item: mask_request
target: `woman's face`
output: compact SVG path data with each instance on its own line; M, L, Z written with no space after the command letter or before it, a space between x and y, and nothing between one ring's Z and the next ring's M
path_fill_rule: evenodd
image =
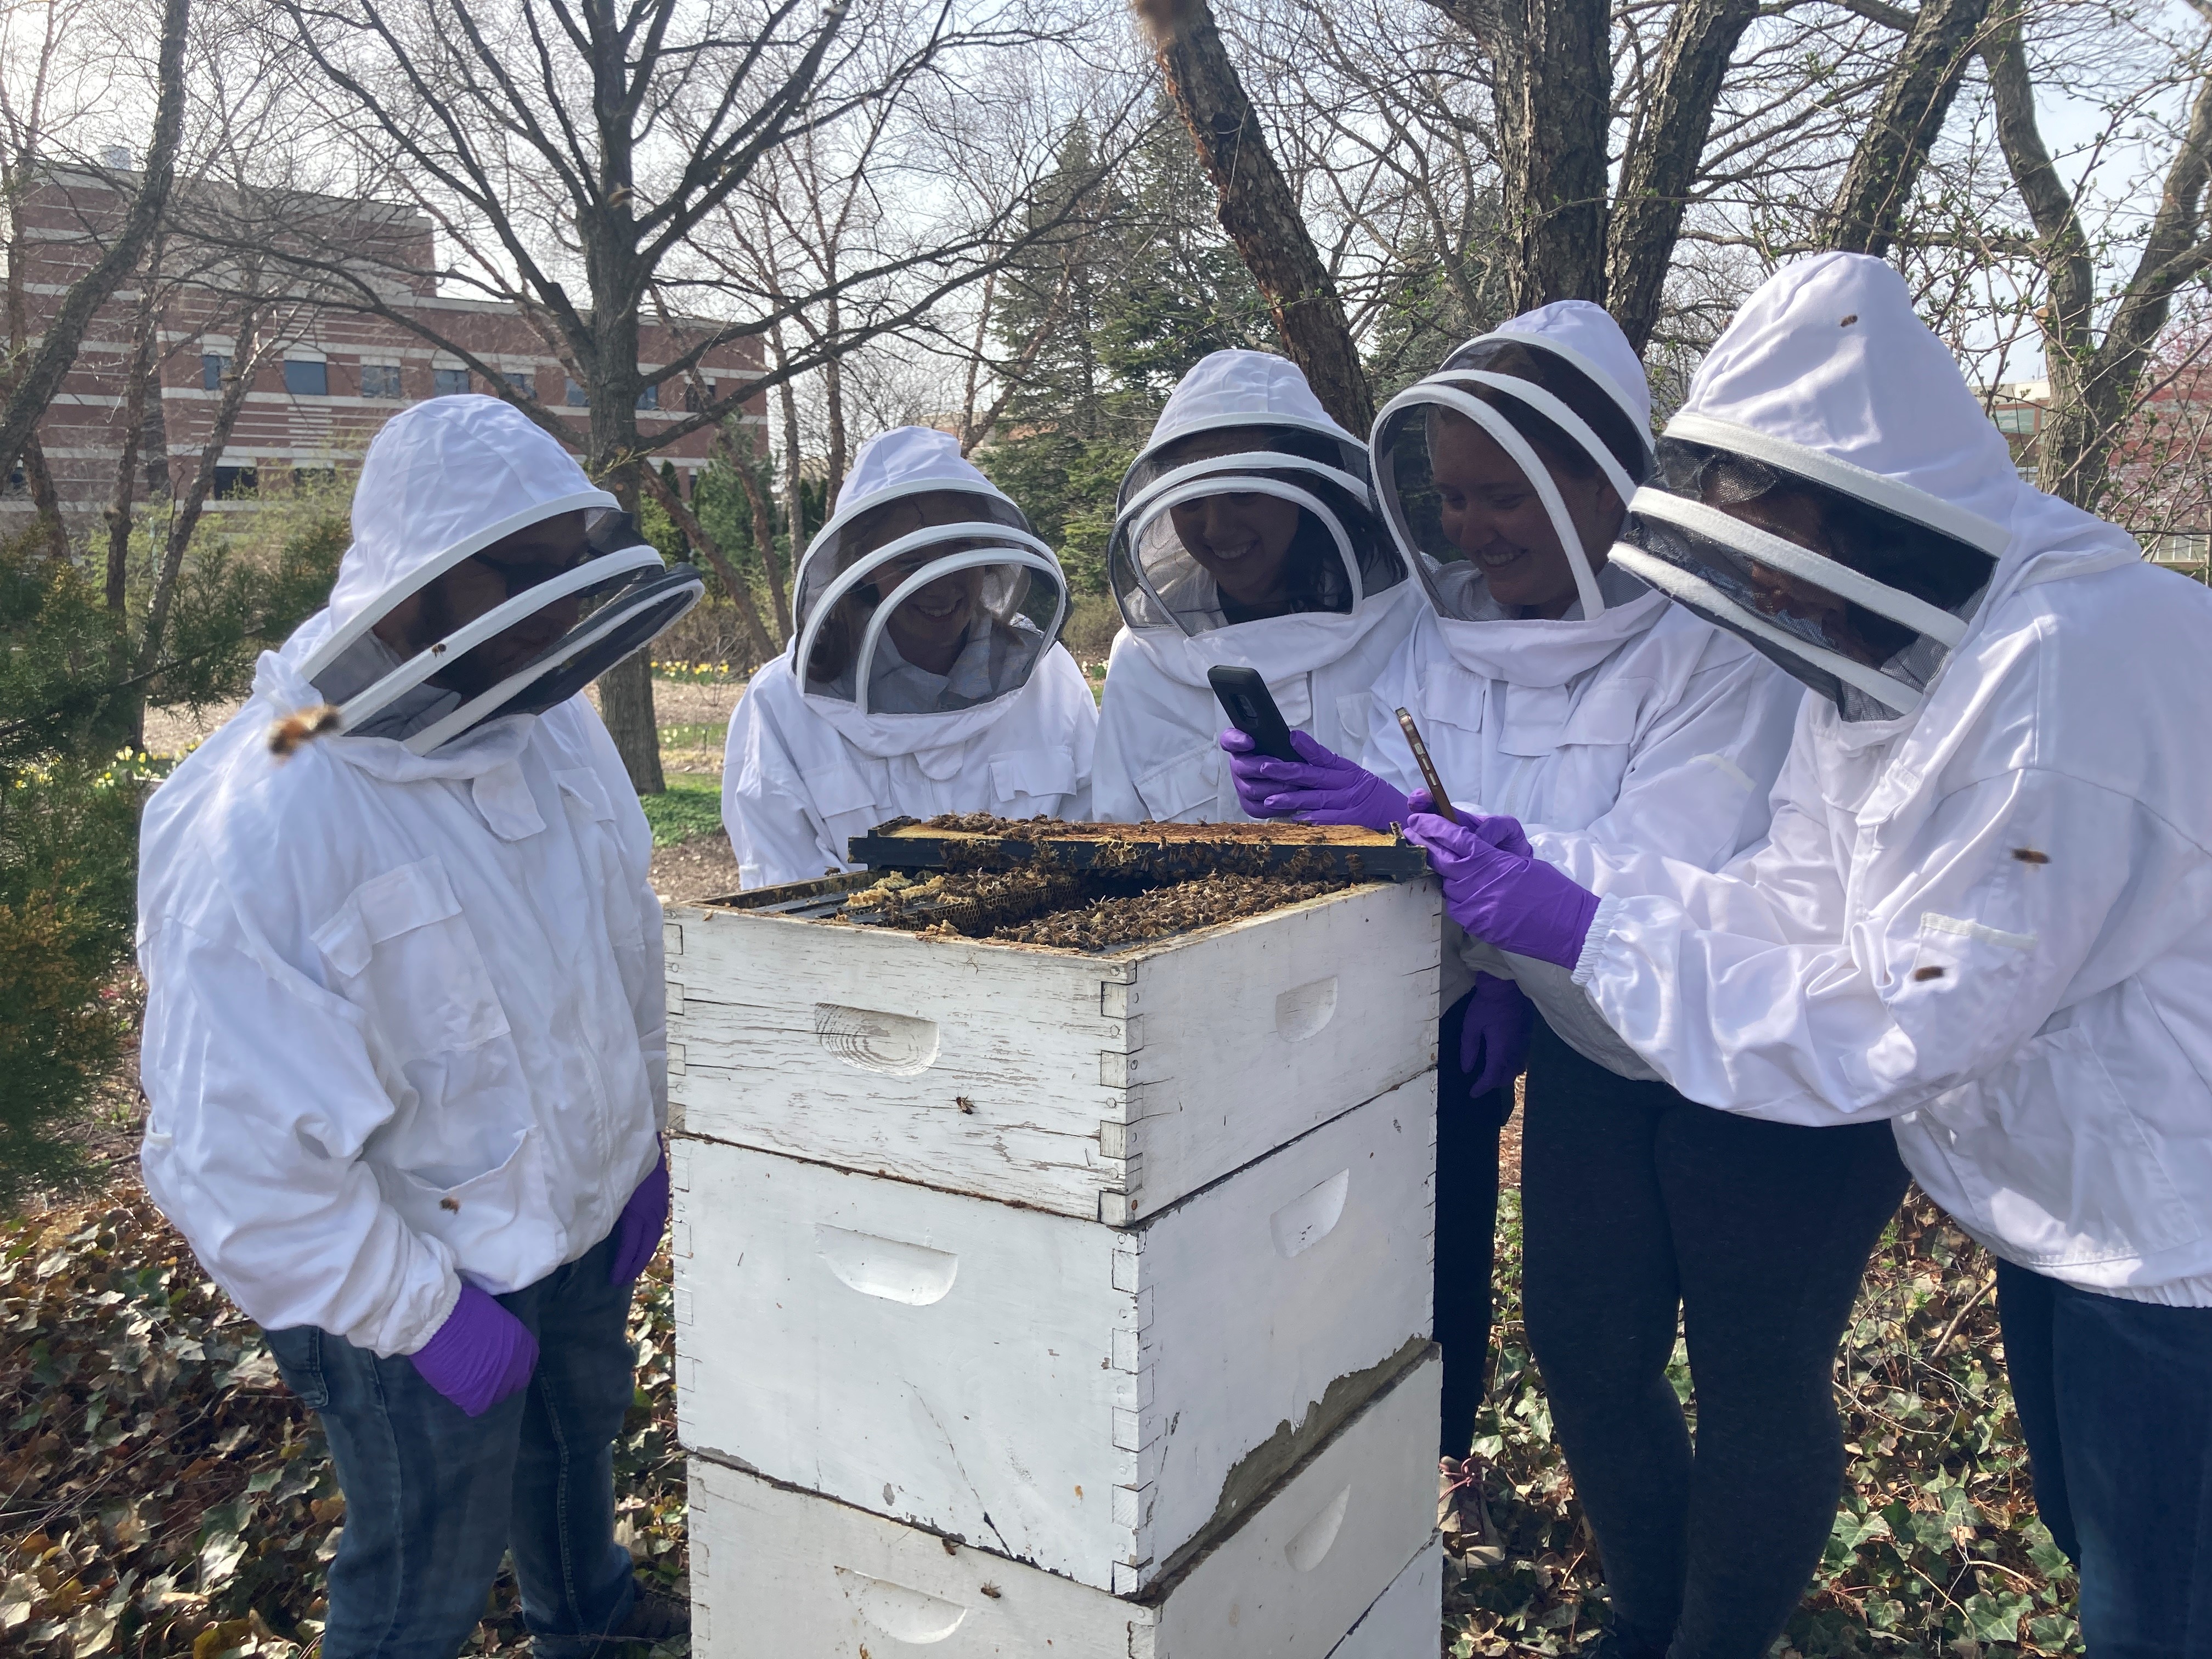
M1231 491L1188 500L1170 507L1170 520L1183 547L1230 599L1243 610L1281 615L1289 605L1285 580L1288 552L1299 528L1303 510L1294 503L1265 493ZM1265 448L1265 435L1246 428L1224 428L1200 433L1168 447L1162 458L1170 466Z
M925 671L941 675L949 672L962 649L977 609L986 571L981 567L953 571L925 584L899 604L885 623L885 631L904 659ZM882 565L870 584L884 600L945 549L932 547Z
M1802 578L1776 569L1753 560L1751 564L1754 605L1767 616L1812 623L1821 638L1835 649L1867 665L1879 665L1885 654L1863 635L1851 620L1850 607L1843 599ZM1806 495L1771 490L1765 495L1747 501L1713 504L1729 515L1825 556L1837 556L1818 501Z
M1578 597L1573 568L1537 489L1510 455L1477 424L1449 410L1438 410L1430 418L1429 439L1433 480L1439 494L1443 533L1483 574L1494 599L1529 617L1557 620ZM1624 504L1600 471L1583 478L1554 465L1550 472L1595 573L1604 563L1624 518Z

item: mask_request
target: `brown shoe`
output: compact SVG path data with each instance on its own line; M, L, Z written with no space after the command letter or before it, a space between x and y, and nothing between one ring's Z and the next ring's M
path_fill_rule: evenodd
M629 1613L621 1626L607 1633L610 1638L621 1641L654 1644L690 1633L689 1602L641 1584Z

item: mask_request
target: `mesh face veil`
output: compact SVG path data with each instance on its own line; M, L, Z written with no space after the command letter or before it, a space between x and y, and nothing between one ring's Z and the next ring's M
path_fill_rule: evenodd
M826 526L806 551L798 583L796 666L805 693L852 705L862 714L935 714L975 708L1022 690L1058 635L1066 613L1066 590L1058 564L1011 501L989 494L927 480L912 488L877 493Z
M1635 495L1614 560L1691 610L1738 635L1835 704L1847 720L1877 720L1912 714L1950 651L1960 641L2008 538L2005 528L1898 481L1723 421L1679 415L1658 444L1658 478Z
M348 698L340 709L341 729L353 732L371 725L405 697L425 704L423 722L404 732L408 749L425 755L490 720L511 714L541 713L559 704L666 629L703 597L702 575L690 565L666 566L628 514L615 509L587 508L585 549L575 562L558 571L538 566L507 570L508 598L474 620L460 625ZM578 605L583 614L566 631L503 673L471 672L471 653L551 606ZM434 675L466 688L440 702L424 697Z
M1534 491L1570 567L1583 619L1592 619L1641 590L1609 575L1587 550L1544 452L1595 468L1625 503L1650 471L1650 451L1640 414L1599 368L1556 340L1505 331L1480 337L1455 351L1440 369L1391 400L1377 419L1372 445L1380 507L1401 551L1439 616L1454 620L1492 620L1500 614L1478 564L1449 533L1460 495L1437 449L1455 422L1473 426L1505 453Z
M1231 416L1184 428L1141 457L1125 477L1108 556L1109 579L1124 620L1133 631L1192 637L1243 623L1297 614L1355 612L1366 597L1403 580L1403 567L1386 550L1372 509L1364 452L1344 434Z

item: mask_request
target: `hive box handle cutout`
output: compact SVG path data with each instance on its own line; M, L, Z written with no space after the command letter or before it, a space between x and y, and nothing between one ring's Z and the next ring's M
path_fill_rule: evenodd
M1349 1171L1344 1170L1278 1209L1270 1216L1270 1227L1276 1250L1285 1260L1292 1259L1313 1247L1332 1231L1342 1216L1348 1192Z
M817 1223L814 1231L817 1253L842 1284L865 1295L915 1306L927 1306L939 1301L949 1292L957 1274L958 1257L954 1254Z
M1294 1044L1310 1039L1328 1024L1335 1011L1338 999L1338 982L1334 975L1290 989L1278 995L1275 1005L1275 1024L1279 1034Z
M895 1077L915 1076L927 1069L937 1059L940 1043L938 1025L933 1021L884 1012L817 1002L813 1010L816 1037L820 1045L842 1061L863 1071Z
M1352 1488L1347 1485L1304 1528L1285 1546L1285 1557L1297 1571L1306 1574L1319 1566L1333 1549L1348 1509Z
M950 1638L965 1620L968 1609L925 1593L842 1567L834 1568L842 1589L863 1619L881 1634L893 1640L918 1644L933 1644Z

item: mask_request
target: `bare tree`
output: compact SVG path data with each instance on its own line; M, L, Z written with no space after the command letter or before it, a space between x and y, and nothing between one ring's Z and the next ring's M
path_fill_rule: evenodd
M21 354L10 363L4 404L0 404L0 479L9 476L34 438L35 428L74 362L94 317L139 264L169 199L185 106L185 58L191 0L163 0L155 72L156 99L151 137L125 209L88 269L71 283L41 330L35 349L17 335ZM18 205L53 160L36 145L44 121L35 112L21 121L10 112L9 125L29 140L12 146L0 168L0 191ZM11 270L21 266L20 255L10 260Z
M1331 271L1310 238L1296 198L1284 177L1206 0L1149 0L1141 9L1152 31L1167 90L1182 115L1219 197L1220 221L1273 312L1288 356L1300 367L1323 406L1348 428L1364 433L1373 421L1374 398Z
M2057 168L2039 130L2018 0L2000 0L1996 27L1984 52L2003 152L2033 227L2035 258L2047 287L2047 300L2038 313L2051 392L2050 416L2039 444L2042 487L2086 508L2096 509L2106 496L2112 447L2136 408L2144 374L2179 290L2212 267L2212 229L2207 226L2206 185L2212 166L2212 74L2198 69L2185 119L2159 183L2156 204L2132 265L2113 295L2099 281L2098 259L2075 198Z

